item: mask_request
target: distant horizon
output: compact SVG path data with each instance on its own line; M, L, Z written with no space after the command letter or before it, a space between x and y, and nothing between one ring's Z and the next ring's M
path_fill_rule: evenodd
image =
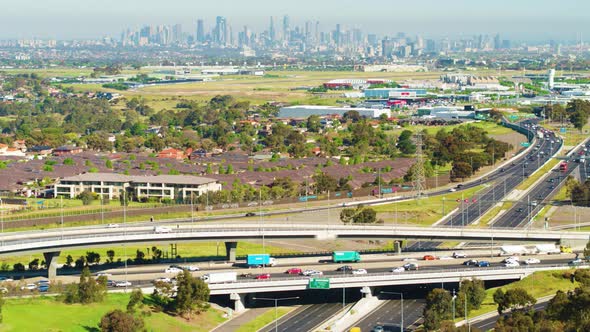
M578 41L581 35L590 37L590 27L586 23L590 9L590 2L566 1L556 6L555 2L547 0L498 0L491 3L481 3L468 0L455 0L444 2L436 0L416 0L412 2L389 0L368 0L360 4L356 1L346 0L325 0L321 1L305 0L279 4L270 0L252 0L248 1L220 0L205 3L180 0L170 0L165 3L155 0L128 0L124 1L104 0L98 3L83 3L71 0L52 0L43 3L33 0L22 0L4 8L0 16L0 39L33 39L78 40L108 37L119 39L121 32L127 29L138 29L146 25L167 25L182 24L184 33L195 34L197 19L203 19L208 32L214 24L216 16L224 16L235 31L241 31L245 25L258 33L268 29L271 15L275 18L275 26L280 29L282 16L289 15L292 27L302 26L305 21L320 21L321 31L332 31L338 23L350 28L360 28L365 33L374 33L380 36L391 36L403 31L410 37L417 35L435 39L444 37L457 38L482 34L493 35L499 33L502 39L525 41Z

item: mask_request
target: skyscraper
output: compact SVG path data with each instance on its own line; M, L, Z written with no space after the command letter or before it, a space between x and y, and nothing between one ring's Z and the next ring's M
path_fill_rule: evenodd
M284 40L288 41L290 38L290 21L289 16L285 15L283 18L283 40Z
M217 16L216 19L216 24L213 35L213 40L218 44L225 44L227 40L227 25L226 18L221 16Z
M196 40L201 43L205 41L204 22L202 19L198 19L197 22Z
M270 41L275 41L276 39L276 33L274 25L274 20L272 16L270 18L269 35Z

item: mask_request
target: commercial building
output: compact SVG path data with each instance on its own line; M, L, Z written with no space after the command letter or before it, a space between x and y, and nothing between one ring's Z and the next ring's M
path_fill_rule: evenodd
M449 106L440 106L436 107L423 107L418 109L416 115L418 116L450 120L453 119L474 119L476 111L470 106L461 107Z
M350 111L354 111L358 112L360 116L370 118L378 118L384 114L388 117L392 116L389 108L364 108L342 107L323 106L305 105L299 105L297 106L282 107L279 112L279 118L306 118L312 115L325 116L336 114L341 116Z
M417 89L395 88L378 88L376 89L368 89L364 90L365 98L383 98L388 99L386 98L404 99L423 98L427 96L427 89Z
M113 173L84 173L79 175L60 179L54 184L54 192L55 196L65 196L73 199L86 190L112 199L120 197L124 191L128 192L131 196L137 199L153 197L160 198L176 199L179 198L184 200L191 197L191 193L195 197L210 191L217 191L221 190L221 185L217 180L209 178L186 175L131 176Z

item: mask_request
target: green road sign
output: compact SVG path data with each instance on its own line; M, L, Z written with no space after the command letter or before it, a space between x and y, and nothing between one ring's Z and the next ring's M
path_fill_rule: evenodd
M308 288L311 289L329 289L330 287L330 279L326 278L311 278L309 281Z
M529 147L530 145L530 143L528 142L522 142L519 144L523 147Z

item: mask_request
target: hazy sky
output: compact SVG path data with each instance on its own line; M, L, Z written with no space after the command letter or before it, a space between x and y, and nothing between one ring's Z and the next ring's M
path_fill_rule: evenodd
M268 28L269 16L279 17L288 14L291 18L292 26L308 20L319 20L322 30L332 29L336 23L361 28L366 32L375 32L379 34L392 34L402 31L412 34L443 36L471 35L477 33L500 33L507 38L543 40L549 39L572 40L579 38L580 32L590 41L590 25L586 23L590 18L590 1L586 0L394 0L186 0L20 0L14 1L0 0L0 35L0 39L15 38L52 38L59 39L82 38L94 38L108 35L118 37L125 28L136 28L146 24L183 24L184 31L194 33L197 18L203 18L207 27L213 26L216 16L226 16L234 31L241 30L246 24L256 31Z

